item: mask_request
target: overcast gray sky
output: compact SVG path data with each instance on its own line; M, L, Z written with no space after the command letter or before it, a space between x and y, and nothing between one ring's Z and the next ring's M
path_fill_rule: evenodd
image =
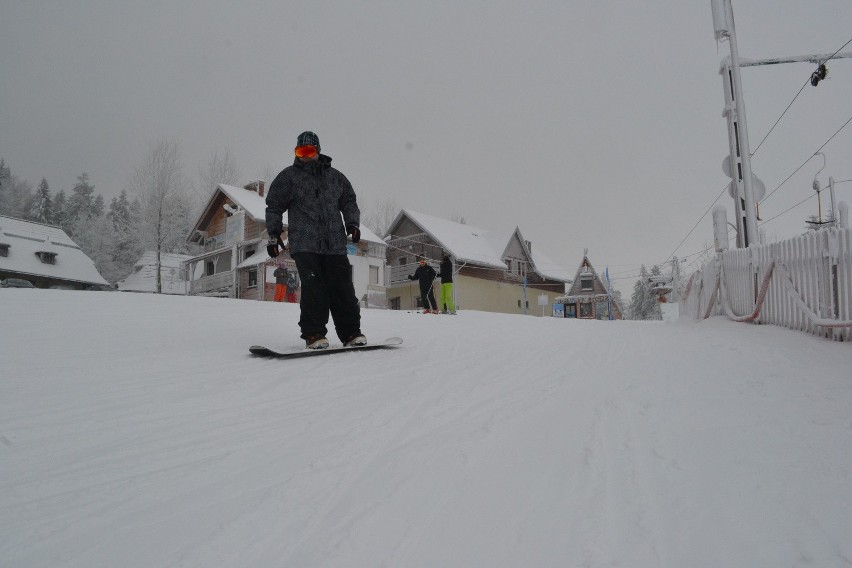
M53 192L70 189L83 171L107 200L121 192L151 144L162 138L179 142L189 178L216 150L230 149L247 181L290 164L297 133L309 129L319 133L323 149L352 182L363 205L390 196L402 207L447 218L463 216L469 224L488 229L519 228L532 244L573 272L586 248L595 267L624 279L615 283L628 295L639 266L666 261L728 182L720 167L728 147L719 64L730 48L714 42L710 0L625 2L407 1L261 2L195 1L0 1L0 154L14 174L36 185L45 176ZM773 194L760 208L770 240L802 233L806 216L817 212L816 200L777 216L813 193L810 185L823 160L815 158L780 185L852 117L852 58L829 62L829 78L817 87L807 86L753 157L753 170ZM754 59L834 52L852 38L852 3L848 0L733 0L741 57ZM813 64L803 63L743 69L744 95L753 152L813 71ZM852 123L823 148L828 162L820 180L852 180ZM713 244L709 214L675 252L681 258ZM838 197L852 204L852 183L838 184ZM733 221L733 201L726 195L721 200Z

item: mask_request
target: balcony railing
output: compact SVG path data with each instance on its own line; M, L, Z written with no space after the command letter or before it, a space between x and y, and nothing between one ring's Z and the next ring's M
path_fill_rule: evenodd
M204 277L190 282L190 295L202 294L217 290L224 290L233 287L234 271L227 271Z
M390 286L391 286L403 283L411 283L407 276L413 274L418 267L418 263L409 263L407 264L394 266L390 267ZM438 271L438 267L433 266L437 273Z

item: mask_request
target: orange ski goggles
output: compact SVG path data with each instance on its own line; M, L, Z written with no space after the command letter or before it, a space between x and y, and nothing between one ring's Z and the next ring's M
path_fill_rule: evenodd
M316 146L312 145L304 145L302 146L297 146L294 151L296 158L312 158L318 154L318 150Z

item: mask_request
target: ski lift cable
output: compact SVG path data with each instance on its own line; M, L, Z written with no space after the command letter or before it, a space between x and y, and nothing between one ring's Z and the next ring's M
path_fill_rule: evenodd
M843 49L851 43L852 43L852 38L846 42L846 43L837 50L830 56L824 61L821 63L824 64L826 63L833 58Z
M767 133L760 142L750 154L753 157L780 122L800 95L811 81L809 76L805 81L802 86ZM852 38L825 60L820 63L823 65L833 58L848 45L852 42Z
M773 125L754 150L749 154L753 157L757 152L762 145L770 135L788 111L799 96L804 90L810 81L809 77L803 84L798 92L787 106Z
M847 126L852 122L852 116L847 121L812 154L797 168L774 189L769 194L765 196L761 203L764 203L797 173L815 156L827 145Z
M728 188L727 184L719 193L704 213L699 218L688 233L683 238L679 243L662 264L668 263L674 255L687 239L695 230Z
M798 207L817 196L818 195L814 194L810 195L796 204L787 209L780 213L768 219L762 223L764 225L780 217Z

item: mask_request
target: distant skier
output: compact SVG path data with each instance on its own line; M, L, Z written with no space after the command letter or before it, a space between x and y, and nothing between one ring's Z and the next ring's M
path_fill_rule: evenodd
M286 277L286 302L291 303L297 303L297 296L296 294L299 287L299 279L296 271L285 268L287 272Z
M453 265L449 256L445 254L440 265L440 271L439 275L441 279L440 299L440 306L443 313L455 314L456 307L454 302L453 285Z
M331 157L320 154L319 136L307 130L298 136L294 163L281 171L271 184L266 199L266 225L269 238L267 250L271 257L277 257L284 244L281 238L283 212L288 211L288 236L290 253L296 264L302 284L300 328L308 349L324 349L330 345L326 337L330 310L337 335L344 345L366 345L367 339L360 331L360 310L352 279L352 267L347 258L347 233L355 244L360 240L360 212L352 185L342 173L331 166Z
M418 267L415 271L413 275L408 275L409 280L418 280L420 288L422 301L424 306L424 313L429 313L433 311L438 314L438 306L433 291L433 284L437 275L435 270L427 264L425 258L420 258Z

